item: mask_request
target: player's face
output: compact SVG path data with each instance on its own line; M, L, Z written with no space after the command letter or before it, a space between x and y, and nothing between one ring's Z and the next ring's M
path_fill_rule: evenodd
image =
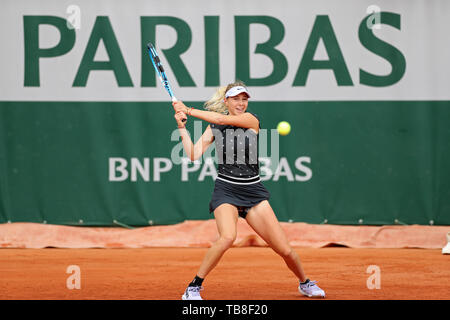
M245 112L248 106L248 98L247 94L243 92L233 97L229 97L225 99L225 104L227 105L228 109L230 115L237 115L241 114Z

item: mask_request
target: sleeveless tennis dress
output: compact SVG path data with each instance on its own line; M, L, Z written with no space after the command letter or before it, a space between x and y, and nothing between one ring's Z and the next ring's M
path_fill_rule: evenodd
M227 125L210 124L214 136L216 148L216 153L218 164L218 175L215 181L215 186L209 206L210 213L214 211L220 205L226 203L236 206L241 217L245 218L249 209L262 201L270 198L270 192L262 185L259 174L258 152L259 134L255 133L252 129L238 127ZM252 113L257 119L259 119L256 115Z

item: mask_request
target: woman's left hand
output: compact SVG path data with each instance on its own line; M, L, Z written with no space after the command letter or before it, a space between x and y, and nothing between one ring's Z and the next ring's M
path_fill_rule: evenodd
M186 114L187 114L188 110L188 109L184 104L182 101L176 101L172 103L173 107L174 107L175 113L182 112Z
M185 124L187 120L187 116L182 112L177 112L174 116L178 126L178 128L182 128L185 127Z

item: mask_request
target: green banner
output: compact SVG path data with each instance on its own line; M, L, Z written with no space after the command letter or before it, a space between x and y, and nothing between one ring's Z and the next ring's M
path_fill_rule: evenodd
M4 102L0 103L0 223L15 222L33 222L70 225L109 226L120 224L139 226L171 224L186 220L211 218L208 207L215 179L214 147L197 163L188 163L180 157L180 143L171 105L166 102ZM248 110L257 114L260 118L267 150L260 160L263 183L271 193L270 202L280 221L339 224L392 224L396 223L450 225L450 101L322 101L318 102L250 102ZM187 126L193 138L206 128L207 123L190 118ZM288 136L274 136L273 131L280 121L288 121L293 129ZM201 102L184 102L190 106L201 108Z

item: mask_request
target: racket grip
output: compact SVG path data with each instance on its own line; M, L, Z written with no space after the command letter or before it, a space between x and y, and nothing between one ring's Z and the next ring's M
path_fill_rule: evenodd
M178 101L175 96L172 96L172 102L174 102ZM188 120L186 119L182 119L182 122L186 122Z
M172 96L172 102L174 102L178 101L175 96ZM183 123L187 121L187 119L182 119L182 121Z

